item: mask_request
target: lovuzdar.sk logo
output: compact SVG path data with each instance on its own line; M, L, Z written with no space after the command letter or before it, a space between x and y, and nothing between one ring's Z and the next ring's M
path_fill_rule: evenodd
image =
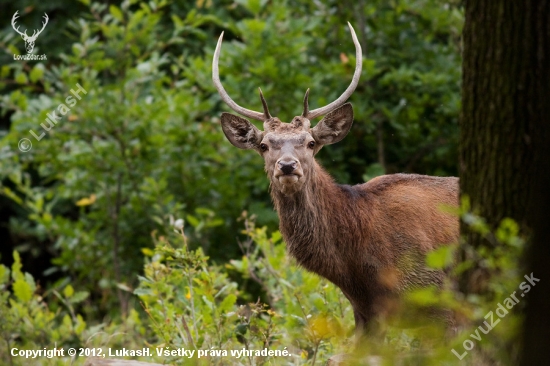
M27 55L14 55L14 60L43 60L47 59L45 55L32 55L35 44L37 38L42 32L48 23L49 17L45 12L43 17L42 28L39 30L34 28L32 35L29 36L27 33L27 29L23 32L19 31L20 26L16 26L16 20L19 18L18 11L12 16L11 24L13 28L23 39L25 44L25 48L27 52Z

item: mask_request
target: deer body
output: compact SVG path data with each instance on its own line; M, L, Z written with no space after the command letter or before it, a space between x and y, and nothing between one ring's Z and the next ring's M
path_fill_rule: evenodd
M425 254L443 244L456 242L458 238L458 223L456 217L442 212L438 204L458 205L458 179L402 174L381 176L361 185L351 186L336 184L322 168L317 167L314 182L291 198L272 190L273 201L280 218L280 229L290 254L306 269L328 279L341 289L353 306L357 327L364 328L375 315L382 315L391 307L389 303L406 289L442 284L444 273L425 268Z
M406 289L430 285L442 285L444 273L425 267L425 255L440 245L458 242L458 218L441 210L441 205L458 206L458 179L403 174L385 175L356 186L339 185L319 166L314 157L324 145L336 143L346 136L353 122L352 104L344 103L353 92L359 80L362 62L361 48L351 25L349 26L356 49L356 67L351 85L337 100L324 107L309 111L308 90L305 96L302 116L295 116L290 123L285 123L270 115L266 102L260 90L264 113L252 111L239 106L228 96L219 79L218 62L223 32L218 42L213 61L213 81L223 100L234 110L247 117L263 121L264 131L260 130L244 118L228 113L222 113L221 124L224 133L230 142L238 148L254 150L263 157L270 184L271 195L280 220L280 229L290 254L306 269L326 278L339 287L353 306L357 329L364 330L375 316L383 316L392 306L392 302ZM321 115L326 115L315 127L311 127L311 120Z

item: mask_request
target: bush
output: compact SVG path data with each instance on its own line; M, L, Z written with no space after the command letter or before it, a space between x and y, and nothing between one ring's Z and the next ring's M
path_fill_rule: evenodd
M124 289L136 295L144 311L142 315L134 310L120 320L88 324L74 306L87 300L89 293L75 290L71 284L43 292L29 274L22 272L19 254L15 252L11 275L8 267L0 266L1 302L0 334L6 346L0 349L0 355L14 364L28 364L28 360L10 355L12 347L22 350L64 348L66 357L36 359L42 364L66 364L71 358L66 356L67 347L100 349L104 354L125 348L131 350L149 348L152 354L133 358L148 362L169 362L173 364L307 364L323 364L334 354L347 354L351 364L374 363L440 365L457 363L459 355L476 364L498 361L511 365L509 346L517 350L516 341L521 315L516 308L499 318L505 325L491 329L487 314L496 310L524 280L521 270L513 266L513 260L522 251L523 241L519 238L517 225L507 218L493 234L488 230L482 219L469 212L467 202L458 214L469 224L498 244L497 254L485 250L473 251L466 244L465 249L474 259L456 267L454 274L459 275L474 261L491 271L493 277L485 294L465 297L448 282L442 289L426 288L412 291L405 296L404 302L384 325L385 337L372 336L354 342L352 308L337 288L314 274L299 269L285 253L285 246L278 231L269 234L266 227L255 227L254 218L243 214L245 241L239 242L243 255L222 266L212 263L200 247L196 248L186 237L182 219L166 221L166 235L153 234L155 249L142 248L146 263L138 287ZM426 314L425 309L454 309L462 325L456 334ZM437 269L452 267L457 245L436 250L427 257L428 264ZM251 282L261 286L263 299L250 297ZM163 353L180 349L194 351L193 355L170 355ZM468 339L476 349L465 354L464 343ZM269 351L287 352L278 356L269 356ZM77 364L84 362L84 357L77 357ZM231 278L243 278L240 284Z
M237 363L256 364L287 362L299 363L306 359L325 359L336 350L331 340L337 337L343 338L350 331L351 313L349 304L343 302L338 289L313 274L299 270L286 255L279 231L268 236L265 228L256 228L251 220L245 218L247 240L240 245L244 252L241 259L232 261L224 266L210 265L201 248L190 250L182 228L178 234L157 238L156 250L149 254L150 260L145 269L145 276L140 279L140 285L134 292L142 301L159 342L172 349L225 350L231 358L231 351L287 350L291 356L283 357L284 361L262 356L253 356L232 360ZM258 283L264 291L269 305L258 299L253 299L229 278L236 273ZM223 365L225 357L211 356L208 362ZM169 361L184 364L188 361L175 357Z
M126 287L133 287L143 263L138 251L145 247L152 248L151 231L164 232L161 222L171 215L186 218L191 226L208 216L208 226L187 234L220 264L238 255L238 247L229 244L221 249L214 243L232 243L239 226L235 220L243 209L257 215L258 223L274 231L277 221L268 196L268 186L258 156L235 149L223 138L218 119L224 108L212 84L210 65L216 38L226 30L220 66L225 86L236 101L250 108L261 109L256 87L262 86L273 113L288 121L300 109L304 91L311 87L310 102L312 109L334 99L346 88L353 73L353 46L345 20L352 20L367 53L360 84L353 98L356 124L343 145L325 147L318 158L341 183L353 183L389 171L413 171L448 175L456 171L454 161L460 80L458 41L463 16L452 2L443 7L436 1L412 0L392 6L383 1L347 4L328 0L311 5L298 2L219 1L177 2L156 0L142 4L129 0L109 5L83 0L75 14L66 14L63 6L36 4L59 22L54 30L49 25L37 44L49 44L47 62L5 60L2 69L0 112L11 121L1 140L0 207L9 212L9 240L30 263L33 258L47 268L29 268L51 286L59 279L91 293L95 301L86 303L85 318L117 317L132 308ZM8 28L0 44L8 54L17 54L22 41ZM30 139L33 145L27 153L16 148L22 138ZM45 121L54 112L61 119L55 124ZM386 163L380 163L377 154L385 149ZM74 38L54 41L60 32Z
M22 271L19 253L15 251L13 255L14 263L10 269L0 264L0 335L1 341L0 358L4 364L17 365L66 365L74 360L68 354L68 348L97 347L107 344L115 348L130 347L135 349L140 342L133 340L145 335L146 331L136 311L132 310L122 325L106 321L105 323L93 325L87 324L82 315L74 309L90 295L85 291L77 291L69 284L62 289L53 287L47 291L39 286L30 274ZM35 350L47 350L50 354L31 354L26 357L14 355ZM52 352L57 349L63 352L54 358Z

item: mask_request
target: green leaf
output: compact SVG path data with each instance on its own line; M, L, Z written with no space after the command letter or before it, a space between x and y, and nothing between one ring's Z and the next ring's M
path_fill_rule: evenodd
M195 209L195 211L196 213L204 216L213 216L214 214L214 212L213 211L206 208L200 207L199 207Z
M241 323L235 327L235 334L240 335L242 335L241 336L246 334L248 329L248 325L244 323Z
M153 295L153 290L148 288L138 288L134 290L133 293L134 294L138 296L142 296Z
M137 277L140 282L152 283L153 281L148 278L138 275Z
M28 79L25 73L23 72L18 72L15 77L15 79L16 83L21 84L26 84L28 83Z
M193 216L189 214L187 215L186 216L187 222L189 222L191 226L195 227L199 226L200 223L198 219Z
M416 289L406 294L407 299L419 305L425 306L438 304L438 297L434 288L432 287L426 287L428 288Z
M36 285L34 279L32 275L26 272L25 272L24 276L25 280L29 285L32 293L34 293L36 289Z
M86 323L83 318L80 314L77 314L76 325L75 323L74 330L77 335L80 335L86 328Z
M5 266L1 264L0 265L0 285L2 285L8 282L10 273L10 270Z
M63 293L66 298L71 298L72 295L73 297L74 291L73 287L70 284L66 286L63 292Z
M184 24L180 17L172 13L171 18L176 28L183 28L184 26Z
M14 54L19 54L19 52L18 48L13 45L9 44L11 45L8 45L7 47L9 51L9 53Z
M217 218L219 219L215 219L207 223L206 227L215 227L223 225L224 223L223 219Z
M451 264L452 264L454 256L455 251L455 247L451 245L446 245L448 246L443 246L427 254L426 259L426 264L430 267L436 269L441 269Z
M503 218L500 224L496 231L495 235L498 240L503 243L508 243L519 234L519 226L513 219L509 218Z
M31 300L33 292L32 293L31 286L22 278L18 278L13 284L13 291L16 297L22 302L27 302Z
M15 280L19 280L19 279L23 280L23 275L21 271L21 267L22 267L19 253L15 250L13 253L14 262L12 265L12 279Z
M39 63L33 68L29 74L30 81L34 83L42 79L44 74L44 65L40 63Z
M271 235L271 239L273 243L273 244L277 244L282 238L280 231L276 230L278 231L273 232L272 237Z
M9 74L10 70L10 66L9 65L5 65L0 68L0 78L7 78L7 77Z
M114 5L110 5L109 10L111 14L113 17L121 22L123 22L123 14L120 9L116 6Z
M291 284L291 283L286 280L282 278L279 278L279 281L284 285L289 288L293 289L295 286Z
M89 295L89 292L87 291L78 291L74 293L74 295L70 298L69 302L72 303L79 303L86 299Z
M148 257L152 257L154 255L154 251L152 249L148 248L141 248L141 252L146 256Z
M224 298L224 299L220 304L218 308L220 312L229 312L233 307L236 302L237 298L235 294L231 294Z
M72 323L71 318L68 314L64 314L66 315L63 318L62 323L67 329L71 329L72 327Z
M207 298L207 297L203 295L202 298L203 301L207 306L210 310L214 310L214 304L208 299Z

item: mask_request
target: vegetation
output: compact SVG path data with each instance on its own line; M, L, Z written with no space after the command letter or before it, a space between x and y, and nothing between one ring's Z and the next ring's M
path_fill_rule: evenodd
M461 217L479 232L495 241L503 250L477 253L477 260L491 270L507 268L499 277L499 282L491 285L484 295L462 298L450 287L442 291L432 288L422 289L409 294L403 314L392 319L386 327L385 341L368 339L359 347L354 347L352 312L349 303L343 299L337 288L316 276L298 269L287 256L279 233L268 234L265 228L257 228L252 218L244 217L246 240L239 243L244 255L222 266L211 264L201 249L191 250L181 220L176 220L167 236L154 236L155 250L143 249L147 261L137 288L132 291L139 299L145 315L141 316L134 308L121 320L90 324L75 309L88 298L89 292L77 291L69 284L60 291L53 289L40 294L32 275L22 272L19 254L15 252L12 270L0 265L1 285L4 290L11 283L12 293L3 291L0 311L10 316L2 319L1 332L6 345L0 353L7 360L11 349L40 349L58 344L65 349L87 347L108 354L124 348L136 350L151 347L151 356L142 356L141 360L185 364L222 364L227 362L247 364L282 363L301 364L322 361L337 353L348 353L360 363L382 357L385 363L415 362L428 365L453 364L457 362L453 349L464 358L466 340L480 334L479 328L467 327L451 343L442 341L445 331L441 324L431 321L420 311L427 306L451 308L486 330L492 331L483 321L523 282L521 270L513 269L514 260L521 251L523 241L517 236L518 226L509 220L503 221L496 233L490 233L484 221L468 212L466 202ZM511 312L505 320L506 324L481 339L469 359L475 364L486 359L506 360L509 354L503 346L512 347L520 321L519 313ZM428 257L428 264L435 268L445 268L451 264L455 247L436 251ZM259 284L265 297L256 299L242 290L250 280ZM191 359L177 354L168 358L163 351L177 349L196 350ZM40 359L41 364L65 364L71 357L59 357L46 360ZM245 352L265 350L288 352L279 357ZM28 359L10 358L14 364L28 364ZM237 274L245 281L243 286L230 279ZM469 267L466 263L457 269L456 274ZM45 303L48 297L56 300Z
M450 349L461 347L470 329L445 344L439 324L392 322L384 340L367 340L363 347L353 348L352 312L348 302L334 286L294 265L286 254L268 196L268 186L259 157L233 148L223 137L218 118L225 109L212 85L210 64L217 36L225 31L220 67L228 93L240 104L260 111L257 87L262 87L272 113L287 121L300 111L304 91L309 88L312 109L336 98L348 84L354 69L354 49L345 22L352 21L366 52L360 85L352 98L356 121L345 142L324 148L318 159L340 183L354 184L384 173L409 172L438 175L456 175L460 78L459 40L463 19L459 1L420 0L349 2L326 0L316 2L247 0L229 1L125 1L108 5L101 2L28 2L26 7L7 6L6 15L20 11L20 22L31 29L46 11L51 21L36 42L35 53L47 55L47 61L12 60L24 51L22 39L9 27L0 30L1 65L0 211L5 222L0 273L0 338L0 359L16 364L28 364L30 360L10 355L11 349L88 347L140 349L150 346L153 356L134 357L143 361L188 364L182 356L156 356L157 349L228 350L229 358L214 352L192 362L256 364L270 363L323 364L332 354L349 353L362 360L379 357L386 363L453 364L459 361ZM485 314L517 287L523 274L514 261L523 248L515 226L505 219L495 231L471 212L466 204L457 215L500 244L499 250L474 252L473 259L499 271L499 280L481 296L464 297L450 287L440 294L429 288L410 295L410 308L440 305L462 310L465 317L481 323ZM507 362L506 346L513 339L519 320L512 313L505 323L477 344L473 360L489 358ZM230 350L264 350L288 351L289 356L231 356ZM429 259L435 268L449 267L454 251L435 252ZM66 364L70 357L38 359L40 364ZM22 137L30 140L32 148L24 153L17 146ZM61 117L56 124L45 121L54 113Z

